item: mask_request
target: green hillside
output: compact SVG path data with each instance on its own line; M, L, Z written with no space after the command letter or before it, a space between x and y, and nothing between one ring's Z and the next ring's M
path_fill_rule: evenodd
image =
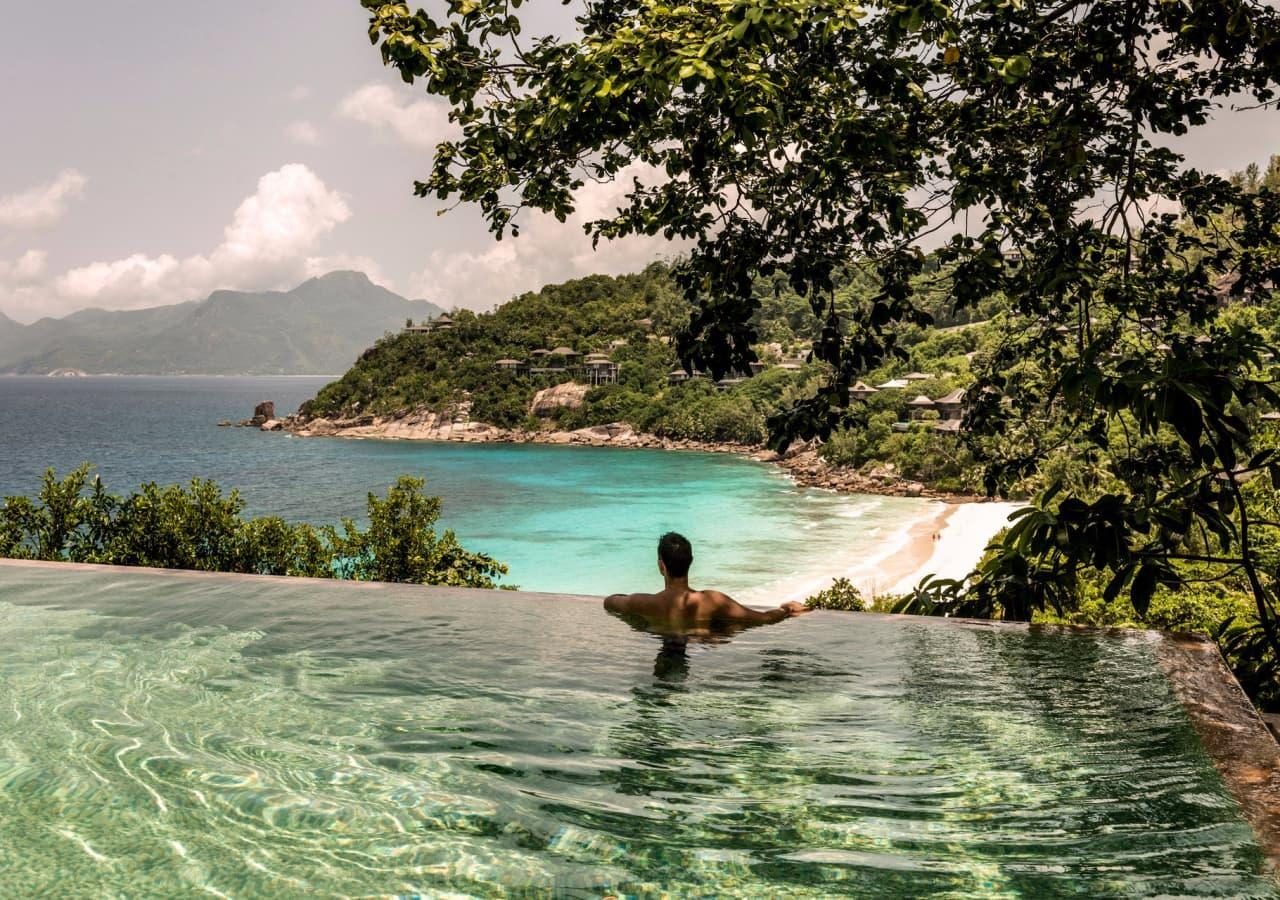
M767 419L813 391L822 375L818 366L804 361L815 334L808 302L781 284L762 280L757 286L756 351L762 364L756 374L716 384L708 376L682 380L673 335L688 321L690 309L661 263L639 273L617 277L594 276L554 285L518 297L490 313L454 312L451 328L430 333L403 332L385 337L364 353L353 368L303 408L309 416L335 418L425 410L445 414L469 403L470 419L501 427L573 429L622 421L643 432L674 439L755 444L765 440ZM591 387L580 408L560 408L542 420L530 418L530 404L538 390L571 381L590 383L584 371L540 373L537 352L568 348L583 358L595 352L618 366L616 382ZM944 393L964 383L968 353L978 345L980 329L924 345L947 364L927 387ZM842 281L834 297L838 309L850 310L869 301L876 287L863 275L850 273ZM883 368L883 377L906 373L923 362L909 356ZM517 371L502 370L500 359L523 364ZM923 331L903 335L906 342L922 342ZM940 300L937 318L952 322Z

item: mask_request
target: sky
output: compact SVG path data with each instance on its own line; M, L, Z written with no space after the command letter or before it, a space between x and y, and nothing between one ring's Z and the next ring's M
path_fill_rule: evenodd
M593 251L581 223L616 207L622 187L590 185L568 223L537 215L524 218L520 237L495 241L475 209L462 206L440 216L436 202L413 197L413 180L429 173L433 145L451 132L444 105L387 70L366 36L366 15L356 0L226 0L158 5L137 0L62 0L58 3L7 3L0 40L0 312L23 323L88 307L127 309L202 299L215 289L285 289L332 269L354 268L407 297L428 299L447 308L487 309L529 289L595 272L617 275L677 250L659 239L634 238ZM1216 170L1235 170L1280 151L1280 114L1258 111L1225 113L1179 145L1193 164ZM526 34L566 33L569 13L557 0L530 0L522 8Z

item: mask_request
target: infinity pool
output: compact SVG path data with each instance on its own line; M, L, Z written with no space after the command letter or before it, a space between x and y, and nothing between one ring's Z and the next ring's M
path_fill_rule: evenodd
M101 570L0 566L0 896L179 896L791 896L946 897L1275 896L1260 848L1155 662L1155 637L1052 634L852 614L817 613L679 652L603 613L595 602L534 595Z

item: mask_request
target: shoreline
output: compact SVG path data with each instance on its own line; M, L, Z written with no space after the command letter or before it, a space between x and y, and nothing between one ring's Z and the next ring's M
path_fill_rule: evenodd
M767 607L791 600L801 601L826 588L837 578L848 578L869 605L882 598L910 593L926 576L960 580L969 574L982 558L991 540L1008 525L1008 515L1021 506L1011 503L959 504L934 500L918 516L905 523L897 532L885 535L872 558L847 557L834 560L825 569L794 573L744 593L743 602L754 607Z
M322 437L463 443L541 444L733 454L780 468L799 486L848 493L933 499L952 504L982 504L994 502L986 497L937 490L895 474L891 465L867 474L824 462L812 444L798 444L781 455L760 445L664 438L637 431L621 422L569 431L529 431L501 428L476 422L452 422L427 411L390 416L363 416L353 419L302 419L295 414L282 419L239 423L271 432L280 431L299 437Z
M812 444L800 445L780 455L761 446L666 439L638 432L621 423L585 428L570 432L506 430L479 423L442 421L434 414L421 412L389 417L364 416L354 420L301 419L296 415L263 423L261 429L305 437L469 443L535 444L728 453L779 468L796 486L839 493L916 498L926 501L919 515L879 542L874 558L838 558L820 571L797 572L744 593L743 602L752 606L773 606L792 599L802 601L829 586L836 577L848 578L870 605L882 597L907 593L926 577L962 579L979 563L993 537L1007 526L1008 515L1023 504L933 490L918 482L901 479L889 467L867 474L826 464Z

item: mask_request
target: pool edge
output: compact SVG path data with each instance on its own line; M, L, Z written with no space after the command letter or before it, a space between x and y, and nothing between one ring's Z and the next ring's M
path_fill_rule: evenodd
M1280 880L1280 747L1228 667L1216 643L1205 636L1159 632L1157 659L1214 764L1254 831L1272 876Z

